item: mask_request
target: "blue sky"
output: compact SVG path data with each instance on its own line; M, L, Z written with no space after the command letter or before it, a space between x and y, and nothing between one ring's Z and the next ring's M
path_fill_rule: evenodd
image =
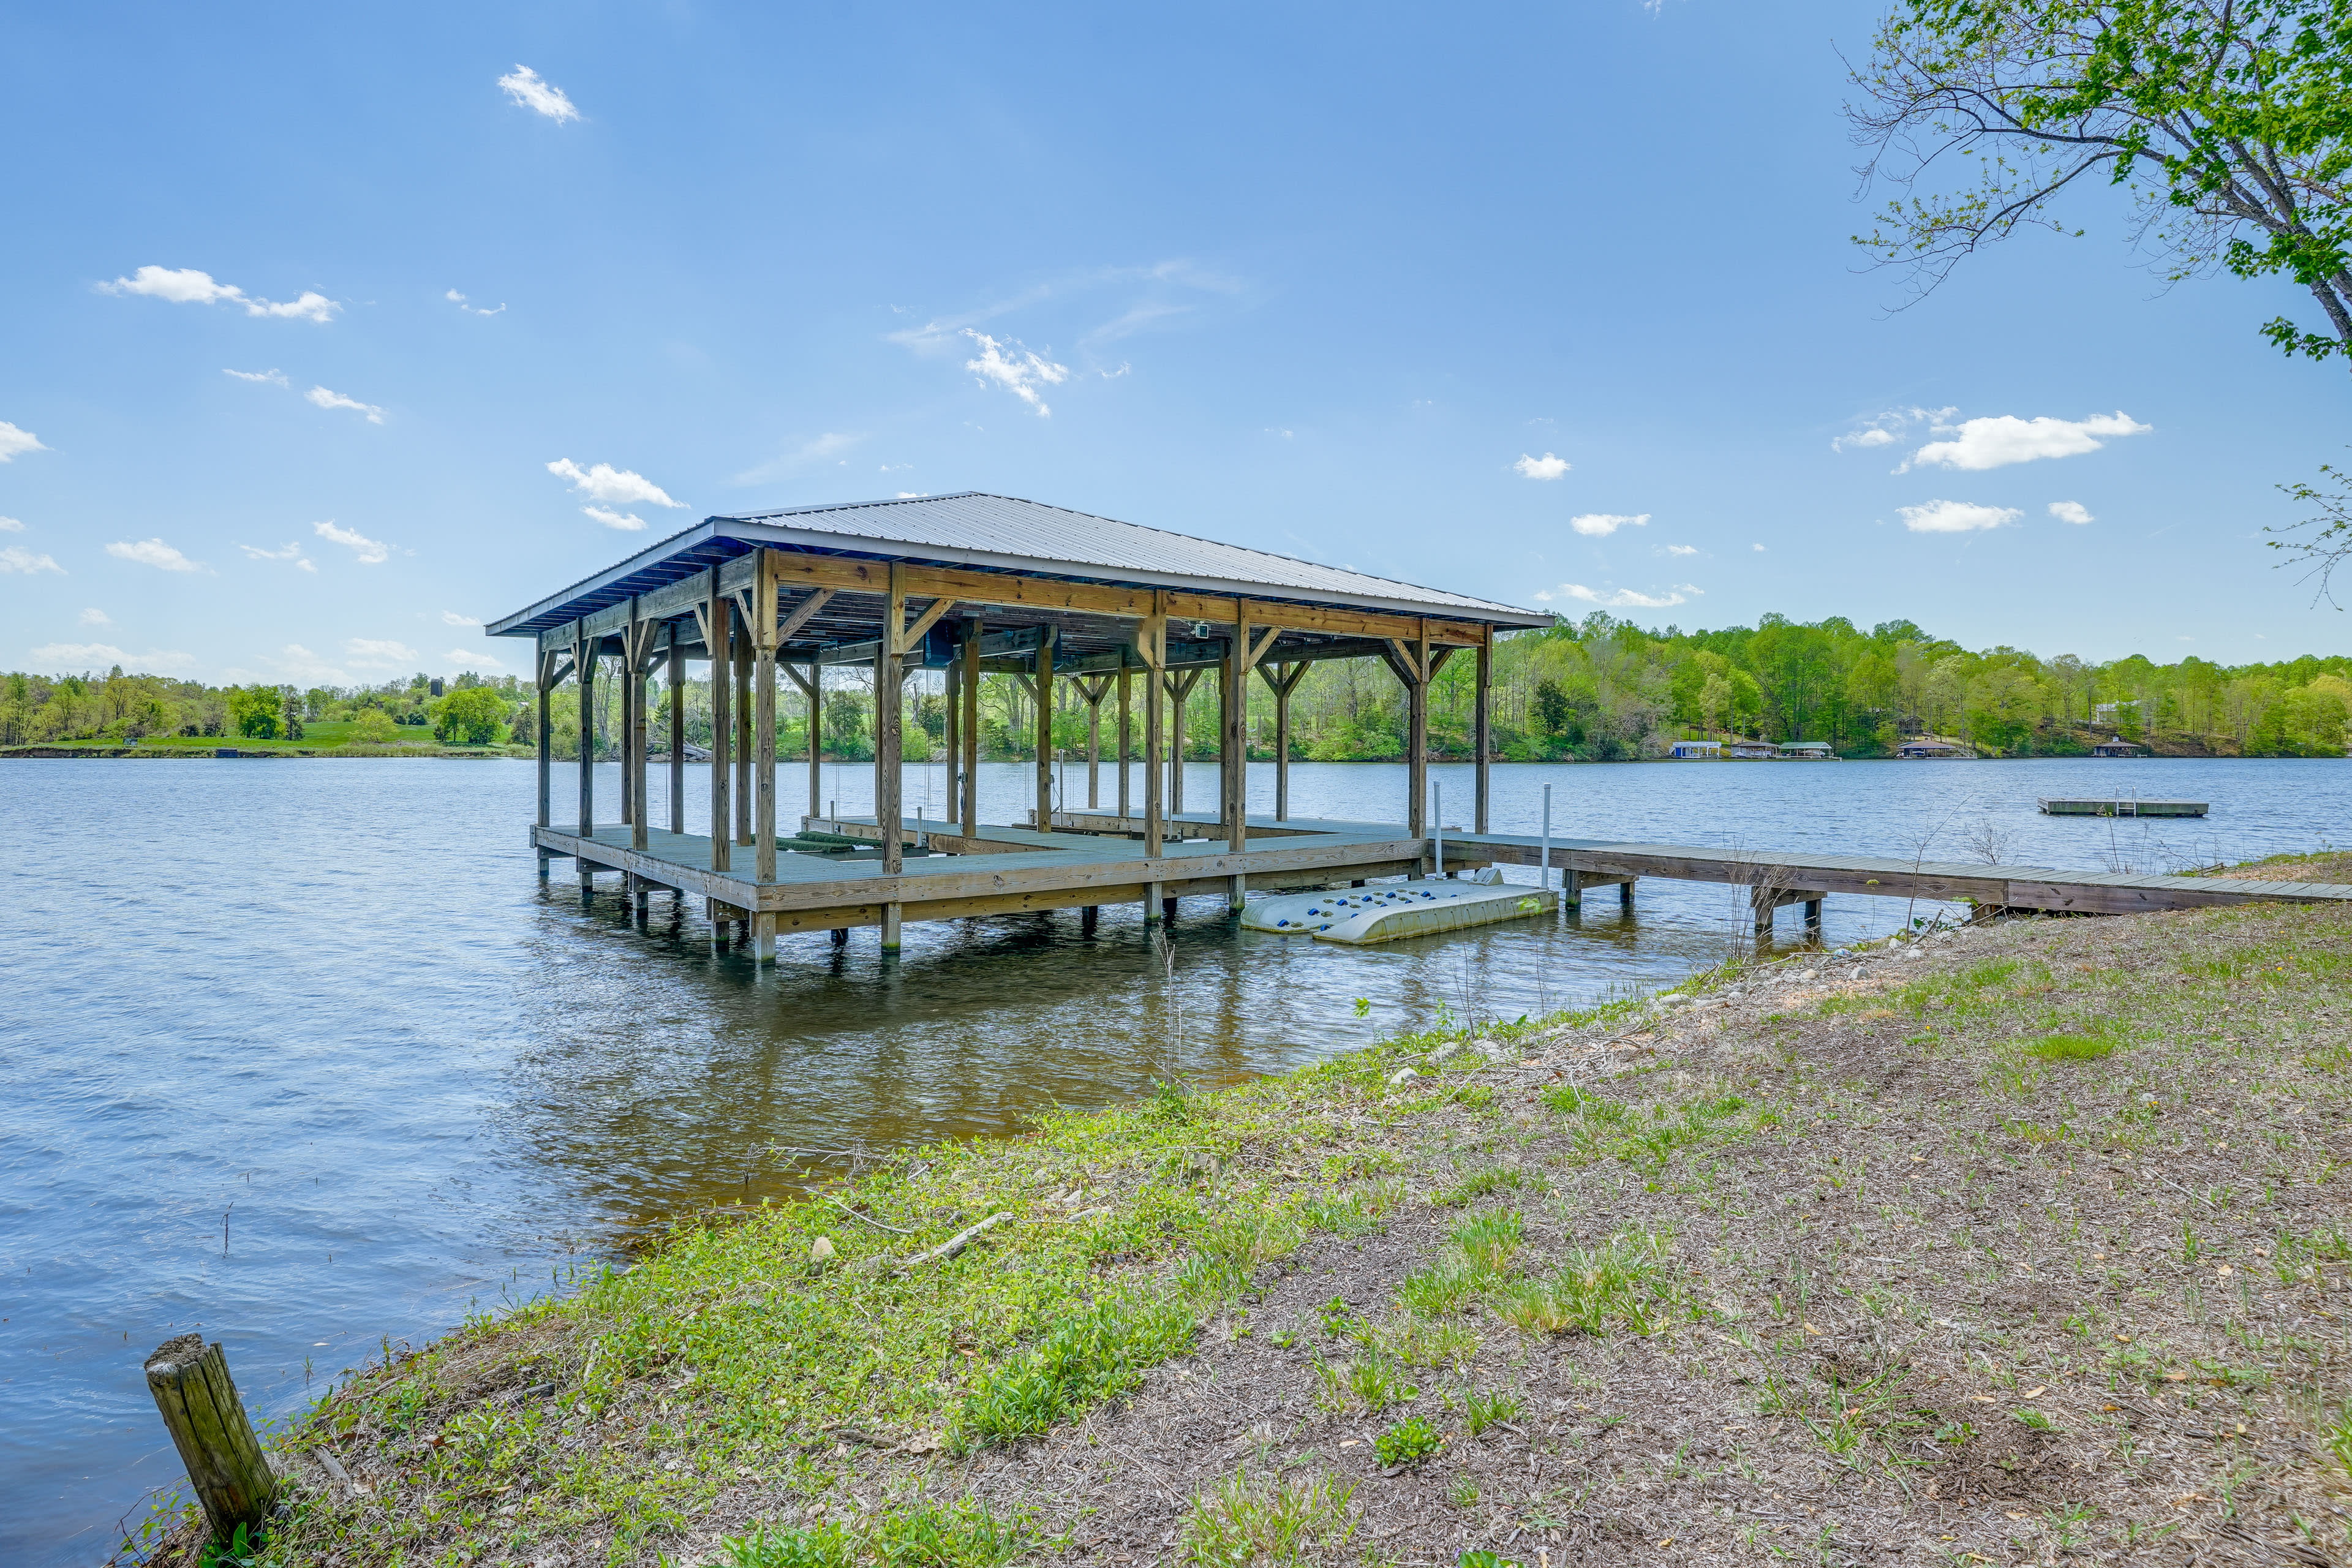
M2273 487L2342 457L2345 370L2283 360L2254 328L2312 304L2281 283L2162 282L2130 249L2127 204L2090 190L2071 209L2087 237L2029 237L1979 258L1911 310L1899 278L1862 269L1841 55L1864 56L1876 5L1600 0L1546 7L441 6L355 9L8 6L0 78L12 232L0 271L0 668L135 667L215 679L352 681L526 664L476 626L711 511L971 489L1004 492L1580 616L1599 604L1651 625L1904 616L1973 645L2234 661L2343 648L2345 621L2273 569L2260 530L2296 514Z

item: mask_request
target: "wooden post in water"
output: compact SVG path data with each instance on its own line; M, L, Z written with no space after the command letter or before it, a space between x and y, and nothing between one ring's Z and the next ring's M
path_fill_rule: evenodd
M1117 809L1123 825L1129 815L1130 805L1129 764L1131 751L1131 721L1130 672L1127 666L1125 650L1121 649L1121 668L1118 676L1118 726L1117 740L1118 771Z
M201 1334L190 1333L163 1342L145 1363L144 1372L151 1393L170 1433L215 1539L229 1539L239 1524L256 1530L267 1517L277 1500L278 1482L236 1390L220 1343L206 1344Z
M885 617L875 666L876 736L876 819L881 840L883 875L895 879L903 873L903 846L901 841L903 774L903 657L907 650L905 567L895 562L889 566ZM880 946L885 954L895 954L901 946L901 904L894 900L884 903Z
M1034 678L1036 711L1035 770L1035 830L1042 834L1052 832L1053 779L1052 685L1056 628L1045 626L1036 657Z
M650 813L647 797L650 725L647 673L654 626L649 623L633 623L625 633L627 690L630 697L631 721L627 730L627 770L635 809L631 817L631 847L642 852L649 847ZM641 886L637 892L641 906L646 893Z
M579 691L578 754L578 837L590 837L593 830L594 683L594 665L599 655L596 643L588 638L583 622L575 624L574 662ZM592 862L581 858L576 863L583 893L593 887Z
M678 623L674 620L667 626L667 689L669 701L668 750L669 831L675 835L685 834L686 666Z
M744 624L749 611L738 601L739 613L732 643L735 694L735 743L734 834L737 845L751 846L753 842L752 813L754 809L753 766L755 750L752 731L753 686L752 672L753 655L750 627Z
M960 819L961 747L961 720L960 687L961 651L959 644L943 674L943 700L944 721L943 748L946 783L942 815L952 822Z
M1247 695L1252 660L1252 630L1244 607L1238 608L1221 676L1221 815L1225 822L1228 853L1237 860L1246 849ZM1245 905L1246 876L1237 868L1228 877L1228 910L1238 913Z
M822 721L824 668L821 657L812 658L803 694L806 700L808 737L808 816L822 816Z
M710 869L722 872L731 870L733 745L730 650L734 640L732 597L719 591L714 571L705 629L710 672L710 706L712 720L710 828Z
M962 661L960 696L962 702L961 825L963 836L975 836L977 829L977 765L980 741L979 701L981 691L981 646L983 626L977 617L967 620L966 635L961 652Z
M1473 734L1475 766L1475 808L1473 831L1483 835L1489 831L1490 776L1490 706L1494 634L1492 626L1482 626L1476 652Z

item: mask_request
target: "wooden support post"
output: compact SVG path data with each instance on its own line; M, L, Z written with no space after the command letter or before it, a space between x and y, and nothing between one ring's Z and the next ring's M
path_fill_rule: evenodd
M1563 868L1561 875L1561 900L1563 907L1572 909L1580 908L1582 879L1581 872L1573 868Z
M823 816L822 783L823 665L819 658L811 658L804 693L808 735L808 790L807 815L813 817Z
M1055 642L1055 627L1044 627L1034 673L1036 714L1035 766L1035 830L1043 834L1052 832L1053 781L1052 772L1053 753L1053 664Z
M880 937L880 946L885 956L893 956L900 952L902 944L902 907L898 901L884 904Z
M1494 634L1492 626L1481 627L1481 640L1476 649L1473 734L1475 782L1474 831L1482 835L1489 831L1491 734L1490 730L1490 710Z
M681 836L685 833L686 662L677 621L670 622L667 630L667 692L669 703L668 743L669 758L668 773L669 832Z
M903 697L901 677L902 637L905 634L904 565L895 563L889 566L886 617L875 663L876 818L881 842L883 875L897 878L903 870L903 847L901 843L902 737ZM886 933L885 948L896 946L895 921Z
M1089 812L1099 811L1099 784L1101 702L1108 686L1108 677L1103 677L1090 682L1082 678L1076 683L1087 704L1087 802Z
M980 737L979 701L981 691L980 653L982 625L977 618L967 620L965 640L961 650L962 752L961 760L961 829L965 837L977 834L977 766Z
M961 647L959 647L943 673L944 734L943 739L946 786L942 815L953 823L960 818L960 774L961 757Z
M648 764L650 724L646 666L653 629L650 625L634 624L624 633L627 668L626 679L631 717L627 739L630 789L634 808L631 819L631 847L641 852L649 848L650 814L648 799ZM642 889L639 895L639 908L644 908Z
M1776 904L1768 888L1759 886L1751 889L1750 897L1753 915L1754 936L1759 946L1769 942L1771 937Z
M536 703L537 824L542 827L551 826L551 689L559 654L542 651L538 656ZM545 875L545 858L542 852L541 868L542 879Z
M1810 899L1803 902L1803 920L1805 930L1814 937L1818 937L1822 931L1823 900L1820 899Z
M1091 935L1095 933L1097 924L1100 906L1088 905L1082 907L1081 917L1082 934Z
M777 917L772 911L754 911L750 921L751 941L755 963L762 966L773 964L776 956Z
M1165 593L1154 591L1152 614L1142 622L1138 641L1139 652L1144 665L1145 706L1142 763L1144 781L1144 840L1146 858L1159 859L1163 850L1163 775L1161 767L1167 619ZM1147 922L1156 918L1157 887L1147 889Z
M734 763L730 650L735 639L732 597L719 591L714 572L705 631L710 670L710 709L712 719L710 827L710 869L721 872L731 870L732 778Z
M750 846L754 842L752 818L754 809L753 768L755 749L753 738L753 654L751 630L739 614L733 642L735 686L735 791L734 836L738 845Z
M579 689L578 746L580 760L578 785L578 837L590 837L593 830L594 668L598 654L595 645L586 638L583 624L577 627L579 640L574 643L574 663ZM583 885L588 879L587 861L579 862Z
M1635 879L1629 878L1619 884L1621 909L1630 911L1633 906Z
M1408 836L1418 840L1427 834L1428 753L1427 710L1430 648L1426 619L1418 623L1417 636L1408 647L1412 676L1408 684Z
M1130 689L1130 673L1122 658L1122 665L1118 675L1118 731L1117 734L1118 774L1117 807L1119 817L1123 824L1129 814L1130 803L1129 765L1131 752Z
M1171 817L1181 816L1184 810L1184 766L1187 749L1186 704L1192 684L1198 679L1198 671L1193 669L1165 676L1171 699L1171 716L1167 811Z
M618 823L627 826L634 819L632 787L634 777L632 740L635 731L631 692L635 684L631 675L635 651L634 626L624 626L618 636L618 654L616 658L617 742L620 781Z
M762 884L775 880L777 859L775 795L776 767L776 581L772 552L761 551L754 581L751 629L754 655L754 723L753 744L756 758L755 878ZM773 916L768 920L770 952L762 957L764 963L772 957Z
M228 1540L240 1524L252 1531L265 1521L277 1500L278 1484L230 1376L220 1343L206 1344L201 1334L190 1333L165 1342L148 1358L143 1369L151 1394L178 1451L215 1539Z
M1221 674L1221 814L1224 822L1228 853L1236 858L1246 852L1247 699L1252 660L1252 633L1245 608L1239 610ZM1245 905L1246 875L1237 869L1228 877L1228 910L1238 913Z

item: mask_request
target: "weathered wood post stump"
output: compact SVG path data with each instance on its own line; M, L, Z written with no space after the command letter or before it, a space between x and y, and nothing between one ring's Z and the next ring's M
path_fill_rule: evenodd
M201 1334L190 1333L164 1342L146 1362L144 1371L153 1398L181 1457L209 1525L216 1537L227 1539L240 1523L257 1530L276 1502L278 1483L232 1381L220 1343L206 1344Z

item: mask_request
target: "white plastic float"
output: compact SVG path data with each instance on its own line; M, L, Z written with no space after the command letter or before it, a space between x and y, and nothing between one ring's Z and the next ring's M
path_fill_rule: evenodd
M1490 881L1417 880L1252 900L1245 908L1241 923L1247 929L1353 944L1374 943L1432 934L1550 912L1559 907L1555 890L1500 882L1499 878Z

